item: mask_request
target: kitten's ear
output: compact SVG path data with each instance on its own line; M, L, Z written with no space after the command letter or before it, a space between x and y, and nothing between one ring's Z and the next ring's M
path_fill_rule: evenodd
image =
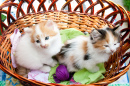
M53 30L54 30L55 25L56 25L52 20L48 20L45 25L45 27L47 27Z
M91 39L92 43L95 43L99 38L100 40L101 34L98 30L94 29L93 30L90 34Z
M111 30L115 31L114 32L120 27L118 26L117 26Z
M33 32L32 31L32 29L27 27L25 29L24 27L24 32L29 33Z

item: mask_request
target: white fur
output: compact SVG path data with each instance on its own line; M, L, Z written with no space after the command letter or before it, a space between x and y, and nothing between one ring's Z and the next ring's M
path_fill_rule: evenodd
M17 64L21 66L29 69L40 70L45 72L49 72L50 70L50 66L52 66L52 67L56 65L58 63L52 59L52 56L56 55L60 50L62 45L61 40L60 34L58 29L56 25L56 27L55 30L56 28L58 33L57 35L52 37L53 38L49 38L50 42L49 40L49 46L46 48L42 48L38 46L38 43L33 43L31 42L31 38L29 33L25 33L21 38L20 42L18 43L15 56L16 56L16 60ZM38 26L37 24L36 28L36 32L35 36L36 35L38 34L43 36L43 35ZM40 38L43 44L46 41L40 37Z

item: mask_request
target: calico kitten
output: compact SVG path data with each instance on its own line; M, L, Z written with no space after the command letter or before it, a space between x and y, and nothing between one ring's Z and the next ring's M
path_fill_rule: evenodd
M63 64L67 66L69 72L74 72L79 70L80 69L85 68L91 72L95 72L99 70L99 67L96 66L96 64L108 61L109 57L112 53L116 51L116 50L119 46L120 45L119 41L119 34L118 34L114 31L118 28L111 29L107 27L104 28L100 30L97 30L95 29L91 32L89 37L83 36L79 36L73 39L67 41L63 47L62 48L60 52L57 56L57 58L60 64Z
M57 27L56 23L52 22L54 21L48 20L47 22L43 22L31 27L32 28L26 28L24 29L25 33L21 38L17 46L15 56L16 63L20 66L24 68L36 70L39 70L45 72L49 72L51 68L50 67L50 66L53 67L58 63L56 61L52 59L52 56L58 54L56 53L60 52L60 50L62 45L61 40L61 38L58 27Z

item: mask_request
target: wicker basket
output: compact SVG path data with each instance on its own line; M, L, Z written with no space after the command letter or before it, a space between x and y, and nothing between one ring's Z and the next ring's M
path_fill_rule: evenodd
M20 80L22 84L27 85L35 85L33 86L40 85L58 85L60 84L50 83L52 84L43 83L38 81L30 80L21 76L17 74L16 74L15 70L12 65L11 60L11 43L9 38L12 33L13 33L14 29L19 28L22 33L24 27L28 27L34 24L51 19L55 21L58 25L60 29L76 28L77 29L83 32L86 31L91 32L92 28L96 28L99 29L106 24L113 28L117 25L121 25L119 26L123 29L120 29L121 34L121 44L117 51L112 55L110 57L109 61L105 63L106 73L104 74L105 78L101 80L96 83L88 84L91 85L106 85L113 82L118 79L129 70L130 64L127 64L127 66L122 66L128 59L130 57L130 53L128 50L130 47L130 16L128 12L122 7L110 1L106 0L66 0L62 3L62 7L61 4L58 0L51 0L51 4L47 5L45 3L49 2L45 0L36 0L39 2L38 5L35 5L35 0L22 0L18 3L15 2L15 0L6 0L0 7L0 27L1 31L3 34L0 38L0 69L1 69L6 73ZM1 21L1 14L3 14L7 15L7 23ZM15 13L16 17L12 14L12 10L14 11L15 8ZM23 6L26 2L27 6L25 7ZM124 28L123 24L124 25L126 26ZM76 3L76 5L74 4L72 3ZM61 10L58 9L61 8Z

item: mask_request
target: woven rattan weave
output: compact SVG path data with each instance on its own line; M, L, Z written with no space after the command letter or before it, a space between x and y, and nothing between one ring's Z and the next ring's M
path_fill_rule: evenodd
M21 1L18 3L14 1L16 0L6 0L5 2L1 4L0 9L0 27L2 34L2 36L0 36L0 69L1 69L8 74L20 80L22 84L27 85L35 86L38 85L60 85L54 83L48 84L37 81L27 79L15 73L15 70L12 65L11 60L11 43L9 38L12 33L13 33L14 29L18 28L22 33L24 27L29 27L40 22L45 21L49 19L51 19L57 23L59 28L64 29L75 28L83 32L88 31L86 32L91 32L92 28L101 29L103 25L107 25L112 28L118 25L120 25L121 39L121 44L117 51L112 55L110 57L109 61L105 63L106 73L104 74L105 78L101 80L96 83L88 84L91 85L106 85L118 79L129 70L130 64L125 65L127 66L122 66L129 58L130 57L130 53L128 50L130 47L130 17L129 12L128 12L122 7L110 1L106 0L66 0L61 4L63 4L60 9L59 4L58 2L63 0L51 0L51 1L48 7L45 3L49 2L46 0L37 0L40 3L37 5L37 9L36 10L35 3L36 0L19 0ZM1 14L2 15L3 14L7 16L7 18L6 22L2 22ZM12 13L12 9L16 9L15 12L16 18ZM27 3L26 11L24 6L24 8L23 9L23 4ZM75 7L72 3L76 3Z

